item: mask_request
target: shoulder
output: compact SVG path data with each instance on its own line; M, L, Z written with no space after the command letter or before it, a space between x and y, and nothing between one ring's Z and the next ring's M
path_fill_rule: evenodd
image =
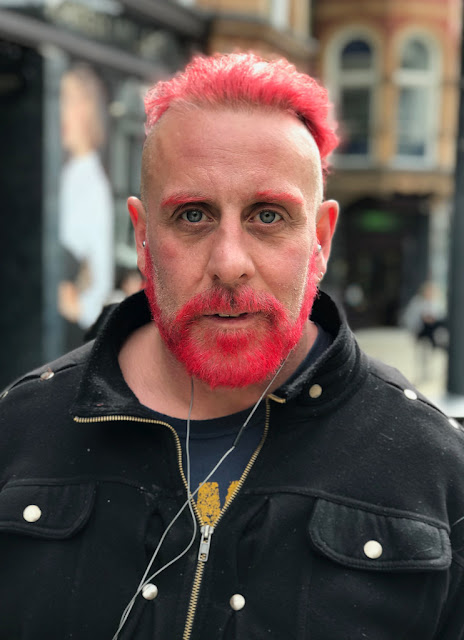
M447 415L428 398L421 393L400 371L380 361L365 355L368 373L365 386L365 398L372 409L372 419L394 433L399 438L403 445L408 443L419 450L432 449L440 455L453 451L461 459L464 466L464 431L461 424L454 418Z
M8 385L0 394L0 414L6 409L13 409L29 399L40 401L40 397L47 394L47 389L53 388L53 394L57 397L58 389L67 386L71 387L75 392L77 383L81 375L83 367L86 363L93 345L93 341L76 349L21 376Z
M411 401L418 400L417 406L425 405L437 411L437 415L444 417L444 414L438 409L434 403L420 392L411 381L406 378L399 370L377 359L363 353L368 373L368 380L375 390L386 393L398 394L397 398L405 408L411 406ZM409 404L406 400L410 400Z

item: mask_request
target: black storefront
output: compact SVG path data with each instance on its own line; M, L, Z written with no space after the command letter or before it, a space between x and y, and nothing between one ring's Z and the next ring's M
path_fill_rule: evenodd
M1 387L26 370L60 354L65 346L62 319L58 311L58 291L63 272L63 249L60 244L61 183L67 158L62 122L63 78L77 67L84 67L100 86L105 108L105 136L97 154L111 197L113 276L119 267L135 264L130 227L125 208L126 196L139 193L140 152L143 139L143 94L149 84L158 79L169 76L185 64L194 51L205 51L208 28L205 18L186 8L166 0L24 1L0 1L0 176L3 216L2 232L0 236L2 297L0 317ZM85 189L75 196L76 202L84 196ZM83 236L91 237L93 231L89 230Z
M402 312L408 302L430 277L429 237L430 233L430 196L395 194L388 198L370 197L361 198L343 206L338 225L328 272L323 285L343 304L352 329L380 326L398 326Z

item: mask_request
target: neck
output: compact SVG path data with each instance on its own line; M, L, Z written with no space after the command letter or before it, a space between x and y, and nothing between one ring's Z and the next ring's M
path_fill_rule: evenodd
M158 332L154 323L150 322L130 335L119 354L119 363L126 382L141 403L156 411L172 417L185 419L188 414L190 399L191 379L182 364L178 362L166 347ZM211 419L235 413L248 408L256 402L268 385L274 373L261 383L241 388L211 388L199 379L194 379L195 391L195 403L191 415L192 419ZM308 321L300 341L287 358L281 370L269 389L270 394L290 377L306 356L317 336L317 327Z

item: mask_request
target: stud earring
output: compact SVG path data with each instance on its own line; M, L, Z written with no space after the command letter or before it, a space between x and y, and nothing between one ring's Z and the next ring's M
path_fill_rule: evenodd
M145 248L146 247L146 243L145 239L142 243L142 247Z
M320 245L318 242L317 247L317 252L320 253L322 249L321 243Z

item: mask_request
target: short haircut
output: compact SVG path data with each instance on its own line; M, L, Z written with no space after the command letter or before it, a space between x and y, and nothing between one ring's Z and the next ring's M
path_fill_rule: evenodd
M335 132L336 121L329 122L329 113L330 105L327 92L315 79L297 71L295 67L285 59L268 61L252 53L233 53L209 57L195 56L185 70L169 80L160 82L150 89L145 97L146 131L148 136L162 116L171 106L228 107L232 108L263 107L291 113L304 123L312 135L318 147L324 174L328 168L328 156L338 143L338 138Z

